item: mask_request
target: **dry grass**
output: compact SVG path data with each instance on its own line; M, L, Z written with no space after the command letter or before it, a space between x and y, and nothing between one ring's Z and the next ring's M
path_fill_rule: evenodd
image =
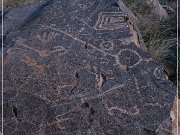
M172 14L169 19L165 21L161 21L156 18L153 17L151 13L152 7L148 7L147 5L142 5L142 1L138 0L124 0L124 1L128 7L138 18L139 23L141 27L140 28L146 45L153 58L160 61L164 64L165 68L165 72L166 72L170 80L176 84L177 80L177 68L176 70L177 64L177 39L176 41L177 34L177 30L176 28L177 24L176 17L176 13ZM170 4L171 0L161 0L162 4Z

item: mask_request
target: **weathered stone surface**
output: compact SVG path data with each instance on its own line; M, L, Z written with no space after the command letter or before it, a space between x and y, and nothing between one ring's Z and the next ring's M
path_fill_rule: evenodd
M179 97L178 99L179 95L176 95L176 97L174 101L172 109L170 115L171 113L170 117L171 115L172 123L172 133L173 135L177 135L180 134L180 130L177 129L180 129L180 125L176 123L180 123L180 118L177 116L180 116L179 107L180 109L180 101Z
M169 117L176 91L172 83L168 81L163 71L162 65L152 59L149 53L141 47L137 47L132 40L132 34L125 18L129 16L113 0L62 0L60 1L54 1L42 9L38 16L30 23L22 27L20 32L11 40L6 41L7 48L4 49L4 112L4 135L31 135L35 134L40 135L120 135L153 135L158 134L159 130Z
M3 27L3 33L4 41L7 37L7 41L8 40L15 36L19 34L21 29L22 28L26 25L30 23L38 14L38 13L42 11L42 9L51 3L53 1L43 1L38 3L22 6L15 8L9 9L5 9L3 13L3 26L1 24L1 30L2 28ZM4 44L5 45L8 43ZM2 38L1 36L0 38Z

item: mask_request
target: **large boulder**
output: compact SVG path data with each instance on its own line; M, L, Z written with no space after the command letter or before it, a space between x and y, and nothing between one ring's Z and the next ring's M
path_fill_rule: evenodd
M153 60L143 44L140 33L131 13L129 12L121 1L111 0L57 0L43 4L31 15L21 18L18 16L13 15L14 19L19 18L17 23L14 21L16 27L10 33L6 33L4 52L4 89L3 93L4 125L4 135L98 135L156 135L160 134L167 135L171 134L170 112L176 92L176 90L172 83L168 80L163 70L163 66L158 62ZM11 18L8 12L5 17ZM26 18L24 21L20 19Z

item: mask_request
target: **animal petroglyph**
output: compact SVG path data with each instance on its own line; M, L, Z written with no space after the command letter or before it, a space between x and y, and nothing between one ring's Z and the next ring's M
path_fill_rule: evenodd
M119 29L125 27L127 27L127 25L124 21L124 17L122 16L124 16L123 12L102 12L98 15L98 19L94 27L94 29L99 30L112 30Z

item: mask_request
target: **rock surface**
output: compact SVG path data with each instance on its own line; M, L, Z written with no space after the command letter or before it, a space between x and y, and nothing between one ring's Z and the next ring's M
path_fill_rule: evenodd
M18 24L24 21L22 16L13 26L21 26L16 29L9 28L10 33L6 33L4 53L4 105L4 135L151 135L171 135L170 112L176 94L176 90L172 83L168 81L163 71L162 65L152 59L150 55L144 48L141 42L139 47L133 40L133 33L128 24L133 25L131 18L125 11L122 5L115 0L60 0L55 1L50 1L36 10L36 16L26 15L26 20L23 26ZM12 15L16 20L19 16ZM9 16L8 12L5 17Z
M170 114L172 121L172 134L175 135L179 135L180 134L180 130L177 129L180 129L180 118L177 116L180 116L180 111L179 113L178 108L180 108L180 101L179 97L178 99L179 95L177 95L174 101L173 106L173 107Z

